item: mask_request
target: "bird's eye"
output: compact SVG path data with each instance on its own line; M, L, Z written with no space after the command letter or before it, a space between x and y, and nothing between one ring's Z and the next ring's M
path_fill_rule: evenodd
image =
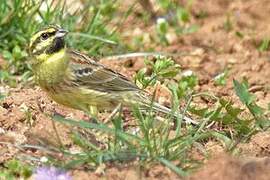
M41 39L44 40L48 39L49 35L48 33L42 33L41 35Z

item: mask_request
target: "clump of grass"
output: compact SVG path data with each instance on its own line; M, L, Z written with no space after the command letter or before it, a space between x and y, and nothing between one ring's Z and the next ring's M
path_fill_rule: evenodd
M193 24L190 24L191 16L190 9L192 6L192 0L187 1L184 5L176 1L164 0L159 0L158 2L162 8L166 15L164 17L169 21L171 25L175 30L176 33L180 35L182 34L186 34L195 32L198 30L198 26Z
M13 159L13 160L8 161L4 163L3 167L0 167L0 179L9 179L28 178L32 175L32 171L33 171L32 167L18 160Z
M251 132L261 129L265 129L269 128L270 124L267 115L269 115L269 113L267 110L267 109L260 107L256 102L256 98L254 94L249 93L248 88L248 84L246 80L245 80L241 83L235 80L233 82L235 91L240 100L247 108L252 115L252 118L248 121L252 121L253 123L251 124L253 124ZM255 120L255 124L254 122Z

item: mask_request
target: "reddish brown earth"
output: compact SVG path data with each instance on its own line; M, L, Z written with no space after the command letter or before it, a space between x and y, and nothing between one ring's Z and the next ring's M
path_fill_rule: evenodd
M154 47L155 51L170 52L184 52L190 55L175 56L174 60L181 65L183 70L192 70L199 78L198 91L209 91L220 97L225 97L241 105L233 90L232 80L246 77L250 84L252 93L256 95L258 104L266 108L270 98L269 88L270 66L269 52L259 52L257 48L263 38L269 38L270 30L270 0L237 0L233 1L227 0L201 0L193 1L191 24L199 24L199 30L192 34L176 36L173 31L169 33L170 45L166 47ZM53 102L37 87L27 87L14 89L6 87L1 87L1 91L6 91L9 95L2 103L0 107L0 162L4 162L9 159L27 154L39 158L47 153L31 149L23 150L17 147L24 144L55 146L60 146L50 118L44 114L56 112L66 116L87 119L82 112L66 108ZM237 158L225 155L221 144L214 142L209 142L205 145L212 157L204 166L187 179L193 180L202 179L256 179L270 179L270 161L268 157L270 153L270 132L263 132L254 135L248 143L240 144L239 148L241 156ZM95 179L99 178L106 179L177 179L176 175L168 169L160 165L156 165L147 169L141 169L135 164L130 165L107 167L103 175L97 173L78 170L71 172L75 179L89 179L89 176ZM136 36L144 35L144 47L139 48L142 52L148 47L152 47L147 38L155 30L153 24L146 24L132 16L120 29L124 35L123 40L128 43ZM142 57L124 60L102 60L101 62L131 78L140 69L144 66ZM70 128L62 124L56 123L61 142L67 146L72 146L69 136ZM224 87L214 85L213 78L227 68L229 71L227 83ZM223 25L229 16L231 23L231 31L226 31ZM201 12L207 13L206 17L198 18ZM136 12L143 12L140 6L136 6ZM160 95L169 96L166 92L161 90ZM237 31L243 34L242 38L236 36Z

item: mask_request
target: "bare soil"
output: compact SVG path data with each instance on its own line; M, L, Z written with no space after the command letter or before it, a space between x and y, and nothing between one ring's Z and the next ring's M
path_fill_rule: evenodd
M191 23L198 24L200 28L196 33L178 36L173 32L169 33L170 46L153 47L155 51L169 52L173 53L182 52L189 52L190 55L181 55L174 57L175 61L181 65L183 70L192 70L199 78L198 91L207 91L212 92L219 97L225 97L240 105L233 89L232 79L238 79L247 78L250 84L250 91L256 95L259 105L267 108L270 98L269 88L270 66L269 51L259 52L257 48L264 38L269 38L270 30L270 0L233 0L202 0L193 2ZM26 152L17 147L23 144L55 146L60 146L52 121L47 115L56 112L66 116L81 119L88 119L82 112L64 107L53 102L37 87L10 88L1 86L1 91L8 92L9 96L5 98L0 107L0 163L12 158L27 154L39 158L47 153L29 148ZM221 144L214 142L207 143L206 148L211 152L210 159L205 161L205 165L187 179L193 180L202 179L269 179L270 173L270 161L268 157L270 153L270 132L264 132L254 135L248 143L240 144L239 148L241 156L237 158L226 155ZM75 179L126 179L180 179L172 171L160 165L142 169L135 163L129 165L109 166L105 167L105 174L80 170L75 170L71 172ZM101 60L102 63L132 79L135 73L144 66L142 57L123 60ZM130 17L125 25L120 29L125 36L122 41L131 42L132 37L144 34L151 34L154 30L154 24L146 24L135 18ZM66 146L73 146L69 136L70 128L62 124L55 123L62 143ZM216 86L213 80L216 75L222 73L225 69L229 70L226 86ZM231 24L230 31L226 30L225 23L229 19ZM169 96L166 91L160 90L160 97ZM150 45L145 37L145 46L139 50L143 50ZM135 6L138 13L143 11L141 7ZM206 13L206 17L200 18L201 13ZM241 33L242 37L236 36Z

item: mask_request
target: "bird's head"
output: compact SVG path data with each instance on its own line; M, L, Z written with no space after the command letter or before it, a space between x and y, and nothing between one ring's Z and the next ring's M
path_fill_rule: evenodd
M53 25L50 26L46 27L35 33L32 37L30 41L29 48L30 54L35 57L42 56L40 55L48 56L52 54L56 53L60 51L64 48L65 48L65 43L64 36L69 32L65 30L58 26Z

